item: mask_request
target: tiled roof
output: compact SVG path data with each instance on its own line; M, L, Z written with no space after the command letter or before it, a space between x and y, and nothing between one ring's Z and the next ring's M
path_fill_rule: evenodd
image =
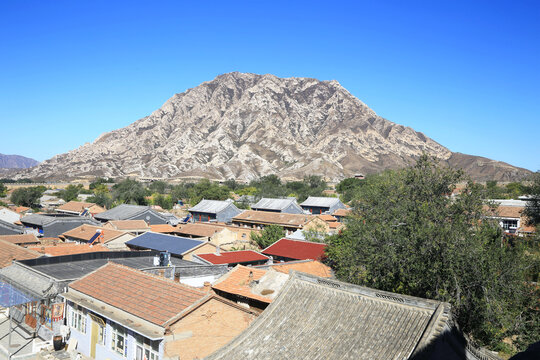
M142 229L150 230L150 228L148 224L143 220L111 220L106 223L109 224L113 227L118 230L122 230L126 231L131 230L144 230Z
M351 210L349 209L337 209L333 214L334 216L338 216L343 217L351 215Z
M281 263L276 263L272 265L268 265L273 269L283 273L288 274L290 270L294 270L316 276L327 278L333 277L331 268L328 266L318 261L314 260L304 260L300 261L297 261Z
M329 222L328 224L329 228L334 229L336 229L344 225L342 224L344 223L341 223L336 221L334 222Z
M106 243L119 237L126 233L119 231L91 225L83 224L83 225L63 233L63 236L82 240L86 241L90 241L92 237L97 233L95 232L101 231L101 239L95 242L95 244L99 243Z
M243 296L247 298L253 299L267 303L273 301L268 297L256 294L251 291L250 281L259 281L268 271L260 269L238 265L226 274L215 283L213 284L212 288L218 290L228 293Z
M223 201L215 200L207 200L203 199L195 206L187 210L191 212L210 213L215 214L220 212L232 204L235 207L232 201L228 200Z
M40 243L40 240L33 234L21 234L17 235L0 235L0 240L3 240L9 242L13 244L33 244Z
M150 322L161 326L187 308L202 299L207 294L200 290L160 277L152 275L121 265L110 263L104 266L71 284L69 287Z
M96 213L100 213L105 211L105 209L100 206L93 203L73 201L70 201L58 207L57 210L60 210L72 212L81 213L86 209L90 209L91 207L91 212L95 214Z
M496 209L492 210L489 206L484 206L484 210L491 216L507 218L520 218L523 211L524 211L524 207L518 206L499 206L494 208Z
M308 222L313 219L313 215L279 213L263 211L246 210L242 213L232 218L232 222L246 222L266 224L276 224L284 226L302 227Z
M307 206L324 207L331 207L340 201L339 198L333 197L317 197L309 196L304 202L299 205L303 206Z
M176 255L182 255L200 246L206 242L204 241L192 239L171 235L149 232L147 232L126 242L126 246L132 246L159 251L166 251Z
M223 230L223 227L219 227L215 225L212 225L200 223L189 223L184 225L179 225L175 232L178 234L183 234L192 236L203 237L211 237L217 232Z
M172 233L176 231L178 229L177 228L172 226L169 224L158 224L154 225L150 225L150 231L160 233Z
M41 254L30 249L25 248L0 239L0 268L11 265L13 260L20 260L33 259L41 256Z
M91 246L88 244L64 243L59 243L55 245L29 247L29 249L37 251L37 252L51 256L69 255L85 253L109 251L109 249L99 244Z
M317 215L320 219L326 222L335 222L338 220L333 216L328 214L325 214L321 215Z
M295 240L287 239L280 239L275 243L263 250L262 253L266 255L276 256L302 260L312 259L313 260L318 260L324 258L325 256L324 252L326 247L326 244Z
M195 255L213 264L230 264L250 262L259 261L263 261L268 260L268 257L257 252L252 250L242 250L240 251L235 251L221 252L218 254L214 253L204 254Z
M9 208L15 211L15 212L20 213L25 212L31 210L31 208L22 206L13 206L15 207L11 207Z
M166 220L166 217L160 213L152 209L148 206L144 206L127 204L121 204L111 209L95 215L95 218L102 221L109 220L128 220L146 211L150 211L156 216Z
M256 204L251 206L252 209L261 209L282 210L286 208L292 204L294 204L300 209L301 209L296 203L296 199L283 199L265 198L261 198Z

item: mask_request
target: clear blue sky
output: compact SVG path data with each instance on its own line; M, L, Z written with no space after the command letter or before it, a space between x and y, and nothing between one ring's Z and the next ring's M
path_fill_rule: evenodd
M94 140L101 133L125 126L157 109L172 95L212 79L219 74L234 71L274 74L283 77L313 77L323 80L336 80L380 115L394 122L413 127L454 151L489 157L536 171L540 169L540 1L321 1L226 1L7 1L0 1L0 120L2 125L0 153L25 155L41 161Z

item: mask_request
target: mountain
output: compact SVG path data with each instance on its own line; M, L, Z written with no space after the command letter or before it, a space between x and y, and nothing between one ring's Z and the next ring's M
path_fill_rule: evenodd
M214 179L227 179L231 178L247 180L274 173L284 178L301 178L307 174L319 174L333 181L359 173L372 173L386 169L406 166L423 153L432 154L450 165L463 167L476 179L513 180L527 175L530 171L492 160L452 152L423 134L408 127L393 123L381 117L342 87L337 81L321 81L310 78L281 78L271 75L260 75L235 72L221 75L210 81L171 97L160 109L124 128L103 134L92 143L84 145L75 150L56 156L21 176L63 178L104 176L185 177L205 176Z
M8 169L12 169L17 168L17 169L28 168L33 167L39 164L39 162L33 159L18 155L8 155L0 154L0 168Z

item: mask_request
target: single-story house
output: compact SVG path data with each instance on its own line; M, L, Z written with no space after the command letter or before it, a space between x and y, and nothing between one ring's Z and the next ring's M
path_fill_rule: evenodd
M103 227L125 232L128 232L134 235L138 235L142 234L151 230L150 226L143 220L112 220L105 223Z
M194 222L208 222L212 221L225 222L225 223L230 222L233 217L243 212L235 206L233 200L229 199L224 201L212 200L207 200L203 199L195 206L189 209L188 210L191 216L191 220Z
M94 203L75 201L70 201L56 208L55 211L59 213L63 213L71 215L76 215L80 216L88 214L93 216L99 213L106 211L106 209Z
M318 214L330 214L334 213L338 209L344 209L347 207L336 197L314 197L310 196L303 202L300 205L305 211L315 215Z
M164 234L159 233L147 232L126 242L126 244L130 249L137 250L152 250L165 252L169 252L173 256L188 260L192 259L193 254L214 252L217 247L206 241L199 240Z
M251 228L261 230L266 226L271 225L275 225L282 226L286 232L286 234L290 234L299 229L306 229L319 227L325 230L328 228L327 224L322 220L314 216L305 214L292 214L263 211L246 210L232 219L233 225L246 228Z
M161 224L169 224L176 225L177 219L170 214L161 213L148 206L144 206L127 204L121 204L111 209L95 215L94 218L104 223L113 220L143 220L150 225Z
M23 233L23 227L19 225L16 225L12 223L4 221L5 220L0 220L0 235L12 235L19 234Z
M526 229L527 219L523 213L525 209L527 202L522 200L491 200L492 204L486 205L483 207L485 212L489 218L496 219L501 227L506 233L515 234L520 234L520 230Z
M61 235L66 241L87 244L93 244L95 245L100 244L112 250L127 250L126 242L134 238L134 235L126 232L101 227L84 224L76 228L65 232Z
M4 207L0 207L0 220L13 224L17 223L20 219L21 215L18 213L8 208Z
M43 255L39 253L30 249L19 246L12 243L4 240L0 240L0 268L3 268L7 266L11 265L14 260L18 260L33 259Z
M332 214L337 220L337 221L341 223L345 222L346 218L352 214L352 211L349 209L338 209Z
M99 222L91 218L76 216L42 214L41 214L34 214L30 215L27 215L21 218L21 223L26 227L25 232L33 231L43 237L57 237L67 231L75 228L83 224L94 225L100 225Z
M109 263L96 271L70 284L67 292L62 295L66 300L66 321L71 330L71 338L78 339L77 351L90 358L115 360L134 359L199 359L217 350L245 330L256 317L257 313L212 294L166 279L113 263Z
M278 199L270 198L261 198L257 203L251 206L251 209L257 211L265 211L282 213L297 214L301 214L305 211L298 205L295 198Z
M274 260L281 261L308 260L308 259L315 260L320 260L325 258L325 250L327 245L323 243L318 243L306 241L294 240L283 238L261 251L265 255L272 256Z
M176 229L175 234L186 237L193 238L197 238L201 240L207 240L211 243L225 250L229 250L232 248L236 248L249 247L251 238L250 230L242 229L233 226L229 226L212 223L188 223L179 225Z
M7 241L13 244L25 247L36 245L40 244L41 243L39 239L33 234L19 234L15 235L0 235L0 239L6 241Z
M251 250L229 251L220 251L218 246L216 253L194 254L192 260L195 262L199 262L205 264L211 264L216 265L221 264L225 264L229 266L244 265L246 266L251 265L262 265L269 261L270 258L258 252Z

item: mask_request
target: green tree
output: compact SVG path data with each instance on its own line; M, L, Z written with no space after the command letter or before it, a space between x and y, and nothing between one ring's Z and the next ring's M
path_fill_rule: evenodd
M21 188L15 189L11 194L10 199L15 205L30 207L35 208L39 206L39 200L43 194L46 189L44 186L32 186L34 187Z
M8 190L4 183L0 182L0 197L2 197L6 196Z
M527 204L524 214L527 216L529 224L539 227L540 223L540 171L537 171L533 176L531 185L528 191L529 199L528 197Z
M101 186L107 183L113 183L115 182L114 179L110 178L97 178L92 182L90 183L89 188L90 190L94 190L96 187Z
M58 196L67 202L74 200L76 200L78 196L81 192L83 189L83 184L73 185L69 184L64 190L59 191Z
M346 178L336 185L336 190L341 196L341 200L347 203L352 200L359 188L367 182L363 179L353 178Z
M154 181L148 186L148 190L152 193L154 193L165 194L166 190L170 187L169 186L166 182L162 181Z
M338 278L350 282L389 291L450 302L454 315L462 329L482 344L494 344L504 337L515 334L523 335L525 323L521 314L531 310L522 307L530 297L530 292L525 287L525 273L530 263L521 246L509 246L502 241L502 232L497 224L484 218L482 213L483 195L476 186L468 186L455 200L448 196L460 181L466 180L462 172L438 165L434 159L422 155L415 166L398 171L388 171L376 176L369 177L354 197L355 213L349 220L346 229L339 234L329 238L328 258Z
M126 179L114 185L112 189L112 197L115 202L132 204L143 205L147 205L146 196L149 195L143 185L135 180L130 179Z
M230 189L226 186L221 185L217 183L209 181L208 179L203 179L190 188L189 195L191 205L192 204L196 204L203 199L212 200L225 200L229 198L231 194Z
M266 226L259 234L251 231L251 239L257 243L260 248L265 248L271 245L285 236L285 232L282 226L275 225Z
M113 199L111 195L107 192L95 192L93 196L90 197L86 200L89 202L94 203L107 209L111 208L113 204Z
M164 209L170 210L173 206L173 202L171 196L169 195L165 195L157 193L156 193L152 195L152 203L153 205L157 205Z

